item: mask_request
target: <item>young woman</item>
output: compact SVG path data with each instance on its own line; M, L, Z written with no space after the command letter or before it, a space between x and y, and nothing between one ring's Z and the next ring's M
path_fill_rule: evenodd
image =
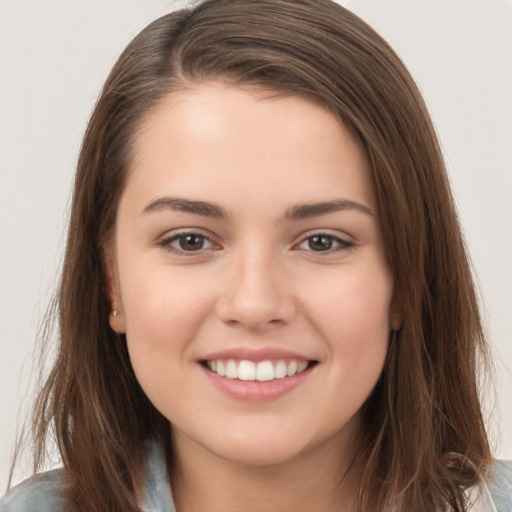
M40 464L48 435L55 432L64 469L38 475L13 489L2 501L0 511L197 511L478 511L510 510L511 467L492 461L479 403L476 374L486 350L470 271L438 143L421 96L403 65L386 43L360 19L329 0L206 0L193 9L175 12L152 23L127 47L110 74L88 126L79 159L58 308L60 345L56 363L38 399L35 418L36 466Z

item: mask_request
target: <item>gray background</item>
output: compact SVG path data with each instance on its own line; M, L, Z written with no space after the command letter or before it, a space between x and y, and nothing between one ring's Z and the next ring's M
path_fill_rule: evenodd
M62 253L71 180L83 130L99 90L113 62L131 38L151 20L186 2L165 0L0 0L0 419L0 489L5 479L15 431L20 421L18 414L31 399L27 386L30 381L36 331L54 287ZM489 417L488 423L498 457L512 458L512 343L512 199L512 2L506 0L350 0L342 2L374 26L398 50L422 89L441 138L463 225L480 283L487 314L489 332L496 357L496 391L487 394L485 402Z

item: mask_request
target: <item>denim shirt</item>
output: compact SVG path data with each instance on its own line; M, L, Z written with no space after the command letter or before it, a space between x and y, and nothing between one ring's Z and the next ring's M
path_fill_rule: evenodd
M10 490L0 503L0 512L63 512L61 493L62 484L61 479L62 470L54 470L33 476ZM489 482L472 488L467 491L468 512L512 512L512 461L498 461L493 466ZM143 512L175 512L170 486L168 482L166 466L163 450L157 443L149 443L146 467L146 480L142 506Z

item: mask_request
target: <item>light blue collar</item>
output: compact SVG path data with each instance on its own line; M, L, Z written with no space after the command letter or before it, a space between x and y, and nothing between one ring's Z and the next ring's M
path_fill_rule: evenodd
M164 450L161 444L150 440L147 445L146 480L142 508L144 512L175 512L171 490L168 477L166 460Z

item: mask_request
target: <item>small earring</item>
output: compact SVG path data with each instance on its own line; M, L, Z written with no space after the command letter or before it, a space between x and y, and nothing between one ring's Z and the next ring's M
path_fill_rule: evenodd
M112 314L115 318L119 313L120 312L116 309L115 308L112 312Z

